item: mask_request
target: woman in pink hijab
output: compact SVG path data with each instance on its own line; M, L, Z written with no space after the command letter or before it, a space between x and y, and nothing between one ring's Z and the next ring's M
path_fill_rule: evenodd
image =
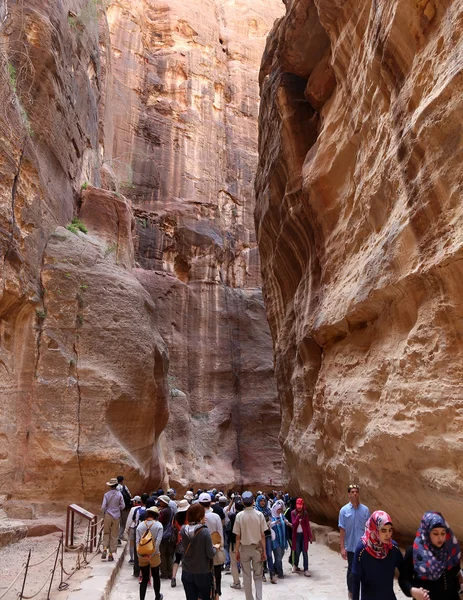
M298 567L300 555L302 551L304 575L310 577L308 566L308 546L309 542L312 543L313 539L308 514L302 498L298 498L296 501L296 508L291 512L292 530L293 565L292 572L299 572L300 568Z

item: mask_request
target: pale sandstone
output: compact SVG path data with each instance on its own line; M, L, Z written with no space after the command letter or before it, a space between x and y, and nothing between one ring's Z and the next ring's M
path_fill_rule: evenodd
M357 479L363 485L362 496L371 509L383 508L392 514L398 532L413 534L425 509L441 510L462 538L461 497L463 490L462 298L461 123L461 2L433 2L431 8L406 2L324 1L287 1L287 15L271 33L263 63L256 220L264 283L264 294L275 348L277 381L283 409L281 435L291 490L304 494L315 517L334 521L345 498L347 484ZM318 30L321 24L329 41L337 88L322 107L311 107L302 94L312 73L289 48L308 42L299 31ZM292 16L296 10L310 19L295 26Z

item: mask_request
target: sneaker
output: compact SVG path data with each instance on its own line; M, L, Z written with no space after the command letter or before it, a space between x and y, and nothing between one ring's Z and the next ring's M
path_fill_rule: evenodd
M162 594L158 594L160 595L156 597L155 600L163 600L163 594L161 593Z
M112 554L110 553L108 556L108 562L114 561L114 558Z
M305 571L304 572L304 576L309 577L310 577L310 574L308 570L307 570Z
M127 562L130 564L134 564L134 561L135 560L131 559Z
M267 581L266 575L264 573L262 576L262 581L265 582Z
M122 545L122 540L120 539L118 539L118 544L119 546Z
M171 586L172 588L176 587L176 580L177 579L173 578L171 580Z
M274 575L272 575L270 580L272 584L277 584L277 577Z
M101 560L105 560L107 557L107 550L105 549L102 554L101 558L103 559Z
M241 589L241 583L234 583L230 584L230 587L233 589Z

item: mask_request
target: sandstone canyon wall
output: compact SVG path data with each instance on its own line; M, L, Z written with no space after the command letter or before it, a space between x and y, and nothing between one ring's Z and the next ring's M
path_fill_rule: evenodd
M334 522L350 481L360 481L364 499L371 509L383 508L392 514L396 528L404 534L414 533L424 510L441 510L462 538L461 499L463 488L463 375L462 202L462 4L457 1L425 0L287 0L286 13L270 34L261 67L260 162L256 180L256 227L264 281L264 294L275 348L277 383L282 404L282 440L291 489L305 494L315 518Z
M181 2L74 0L55 2L17 0L1 4L0 219L1 266L0 329L0 474L3 494L40 501L87 501L99 498L107 478L123 471L131 487L210 482L234 485L280 479L279 438L280 414L273 374L272 344L260 290L260 267L253 226L253 175L257 162L258 67L266 35L283 6L276 0L262 5L245 2ZM86 225L86 233L77 226L66 228L76 216Z
M284 8L279 0L257 3L209 0L192 3L153 1L118 2L107 9L113 52L112 70L115 78L109 100L113 113L113 133L104 146L112 154L104 163L114 183L131 199L135 216L137 240L136 255L138 279L150 293L157 307L159 329L170 351L169 394L170 419L161 440L170 484L182 486L193 480L202 485L212 481L220 485L280 483L281 453L278 438L280 411L273 374L272 344L260 289L260 268L253 223L254 196L253 183L257 160L258 70L268 31Z

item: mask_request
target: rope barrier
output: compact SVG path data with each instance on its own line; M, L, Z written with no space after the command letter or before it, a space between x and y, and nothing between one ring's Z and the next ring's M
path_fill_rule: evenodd
M56 547L51 553L51 554L39 562L29 565L29 568L32 568L38 566L43 563L50 558L56 553L57 549Z
M23 592L19 594L23 600L31 600L37 596L44 588L51 577L50 586L52 585L54 573L59 562L61 573L61 579L57 589L61 591L69 588L69 584L63 580L63 573L67 574L67 580L76 572L90 563L100 551L101 540L103 532L104 518L96 523L96 533L91 535L93 523L89 522L85 535L86 539L76 547L69 547L65 545L62 537L57 547L47 556L36 563L27 565L29 569L39 566L47 561L54 555L58 556L61 549L61 558L55 562L54 566L49 573L40 589L34 595L26 596ZM70 574L64 567L64 550L71 552L77 552L75 566L70 569ZM0 600L2 600L11 590L26 568L25 562L18 573L5 591L1 593ZM88 549L97 539L96 548L89 560L88 557ZM26 582L25 579L23 586Z
M40 589L36 593L31 596L22 595L22 599L27 600L31 600L31 599L36 597L44 588L53 572L53 570L51 570L46 579L44 583Z
M24 570L25 569L26 563L24 563L21 569L5 592L0 596L0 600L2 600L11 589L18 579Z

